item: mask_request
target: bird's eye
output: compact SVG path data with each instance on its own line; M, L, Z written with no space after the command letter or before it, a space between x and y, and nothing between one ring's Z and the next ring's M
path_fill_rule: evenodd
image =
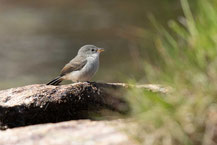
M93 52L94 50L95 49L90 50Z

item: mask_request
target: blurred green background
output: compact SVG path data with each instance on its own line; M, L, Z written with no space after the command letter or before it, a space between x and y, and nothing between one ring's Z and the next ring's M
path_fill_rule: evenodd
M132 135L138 143L145 145L217 145L217 0L196 0L192 1L188 0L180 0L182 9L184 16L178 19L175 19L168 21L169 30L167 27L163 26L159 19L152 17L150 19L158 32L155 38L155 51L152 51L151 55L155 54L158 57L150 59L142 58L147 81L153 84L160 84L171 89L165 94L139 89L132 89L129 93L128 98L132 108L131 117L136 123L136 125L127 128L132 138ZM137 79L132 79L131 82L138 83ZM145 45L143 40L141 43Z
M153 52L155 48L154 44L156 31L148 17L153 14L158 22L167 27L168 20L173 19L179 19L182 15L181 5L179 0L118 0L120 1L112 0L107 1L105 0L79 0L48 0L44 1L42 0L34 1L24 0L14 1L0 0L0 7L0 76L1 80L0 85L0 89L8 88L25 85L40 83L46 83L58 75L62 67L76 55L78 49L85 44L92 44L107 49L101 56L101 65L99 71L93 80L107 82L122 82L130 78L140 80L140 82L146 82L141 58L147 58L151 60L157 56Z

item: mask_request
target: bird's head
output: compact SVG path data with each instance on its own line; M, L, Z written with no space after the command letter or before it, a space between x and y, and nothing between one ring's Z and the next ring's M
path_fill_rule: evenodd
M79 49L78 54L79 55L88 57L91 56L97 56L102 52L105 50L103 48L99 48L93 45L85 45Z

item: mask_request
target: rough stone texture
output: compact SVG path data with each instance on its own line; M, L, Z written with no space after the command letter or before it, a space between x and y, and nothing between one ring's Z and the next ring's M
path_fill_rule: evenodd
M53 122L57 122L70 120L75 119L91 119L92 115L98 116L102 114L102 111L108 110L120 114L124 114L128 113L130 109L124 97L125 93L129 87L133 87L149 89L155 91L166 92L167 90L156 85L144 85L132 86L124 84L118 83L103 83L86 82L82 83L76 83L68 85L55 86L45 85L32 85L4 90L0 91L0 128L2 129L15 127L35 124Z
M11 129L4 131L0 131L0 144L3 145L41 145L132 145L136 144L129 140L128 136L120 129L123 125L122 120L106 121L98 121L82 120L77 121L71 121L59 123L51 124L53 123L38 125L36 125Z
M12 144L21 145L96 145L134 145L135 143L129 140L128 136L123 132L121 130L125 123L121 120L112 120L108 121L102 120L95 122L92 117L97 115L101 118L102 114L104 119L106 114L113 115L116 117L120 117L120 115L129 113L130 109L126 101L125 94L130 87L134 87L164 93L168 90L156 85L136 85L136 86L118 83L103 83L85 82L83 83L76 83L68 85L57 86L39 85L41 84L27 86L0 91L0 129L8 129L4 131L0 131L0 145L14 145ZM75 119L91 119L93 120L81 120L67 121ZM65 121L60 123L55 122ZM48 124L41 124L43 123L50 123Z

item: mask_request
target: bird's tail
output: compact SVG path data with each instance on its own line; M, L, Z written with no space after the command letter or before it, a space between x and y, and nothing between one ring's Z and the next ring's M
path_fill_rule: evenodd
M61 76L59 76L57 77L48 83L46 84L49 85L56 85L60 84L63 80Z

